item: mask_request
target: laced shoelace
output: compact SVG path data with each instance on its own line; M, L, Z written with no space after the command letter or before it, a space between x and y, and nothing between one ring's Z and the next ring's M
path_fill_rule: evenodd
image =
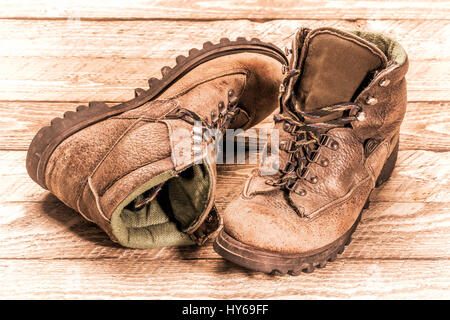
M218 104L218 112L212 111L210 116L210 120L200 116L199 114L186 108L178 108L165 116L166 119L181 119L193 125L197 122L202 122L202 136L208 144L214 142L215 135L214 130L222 130L228 126L236 115L239 114L240 110L233 90L229 90L228 95L228 103L226 108L223 101ZM147 192L147 197L140 201L135 201L134 206L133 206L135 210L139 210L148 205L154 200L161 190L164 184L164 183L156 186Z
M344 127L353 121L358 120L358 113L361 109L358 105L351 103L340 104L323 107L307 113L300 109L300 105L297 102L294 107L294 112L287 112L283 114L277 114L273 117L275 122L284 122L283 130L289 133L294 138L280 142L280 150L288 153L289 155L286 165L279 169L281 175L276 179L270 179L266 180L266 184L283 188L301 195L306 195L306 190L296 188L298 180L306 180L311 183L317 183L318 177L312 176L308 168L309 164L314 162L324 167L329 165L329 160L324 158L318 160L318 150L320 146L327 146L333 150L339 149L339 143L329 137L326 133L331 129L340 127ZM283 85L285 85L288 79L299 74L299 70L288 70Z
M227 107L223 101L218 104L217 111L213 110L210 115L210 120L186 108L179 108L170 113L165 116L166 119L181 119L193 125L197 122L202 122L203 136L208 143L213 142L214 130L218 130L222 131L223 129L227 128L235 116L240 113L240 109L238 106L238 99L234 95L234 91L229 89L228 96L228 100Z

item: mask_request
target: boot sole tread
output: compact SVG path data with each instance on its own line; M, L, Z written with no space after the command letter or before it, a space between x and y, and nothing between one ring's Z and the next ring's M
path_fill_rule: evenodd
M360 221L363 211L369 208L370 199L370 193L358 217L350 229L342 236L330 244L326 246L313 251L299 254L286 254L255 248L241 242L229 235L225 230L221 230L213 245L215 251L227 260L251 270L259 271L274 275L286 275L299 276L302 272L311 273L317 268L324 268L328 262L332 262L336 260L338 255L343 253L346 246L350 244L354 233ZM396 163L398 151L398 141L391 154L385 163L376 181L375 188L379 187L390 178Z

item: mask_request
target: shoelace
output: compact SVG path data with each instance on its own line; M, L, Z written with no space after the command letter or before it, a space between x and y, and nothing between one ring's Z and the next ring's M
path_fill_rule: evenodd
M210 121L206 118L202 117L197 113L190 110L186 108L178 108L164 117L167 119L181 119L194 126L195 122L201 122L204 130L204 136L207 140L207 142L211 142L214 136L213 131L216 130L222 130L228 126L236 115L240 113L240 109L238 106L238 101L236 97L234 97L234 91L229 89L228 96L228 102L226 107L223 101L218 104L217 111L213 110L210 115Z
M214 142L215 133L212 131L217 130L221 130L229 125L232 120L240 111L236 98L234 98L234 91L230 90L228 93L228 103L226 108L222 100L218 105L218 112L213 111L211 112L210 121L202 117L197 113L185 108L178 108L165 116L166 119L181 119L192 125L197 121L201 122L203 130L202 135L206 142L210 143ZM133 209L138 210L151 203L156 197L163 187L164 183L161 184L156 186L147 192L148 196L140 202L135 201Z
M295 115L276 114L274 117L275 122L284 122L283 130L291 134L294 138L289 140L280 142L280 150L288 153L289 157L285 167L280 169L281 176L277 179L268 179L265 183L273 186L277 186L302 195L306 195L306 190L297 188L297 181L302 179L314 184L318 182L318 177L311 175L307 165L313 162L317 163L322 166L328 166L330 160L317 158L319 147L325 145L334 150L339 148L338 142L330 138L326 133L332 128L343 127L358 119L358 113L361 109L358 105L351 103L345 103L321 108L308 113L300 110L299 105L295 105L295 113L298 117L298 120Z

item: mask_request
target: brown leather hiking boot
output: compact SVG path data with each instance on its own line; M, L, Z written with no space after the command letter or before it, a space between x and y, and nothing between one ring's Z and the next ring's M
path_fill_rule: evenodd
M219 234L214 244L215 250L226 259L250 269L277 274L311 272L316 266L323 267L327 262L335 259L348 243L360 219L362 209L367 207L371 191L389 178L396 162L400 127L406 108L406 86L405 77L408 67L407 53L397 42L381 34L357 31L345 32L328 28L321 28L316 30L300 29L294 39L290 64L281 87L280 112L275 118L275 127L279 133L279 152L278 163L263 163L264 167L276 166L277 170L269 176L257 169L247 182L241 196L230 204L223 214L224 228Z
M287 63L286 56L276 47L253 38L250 42L243 38L233 41L223 38L219 44L205 43L202 50L191 49L188 57L180 56L176 59L177 64L174 68L162 67L162 79L149 79L149 90L136 89L136 97L130 101L110 107L100 102L94 102L78 107L76 112L66 112L63 118L52 119L51 126L41 128L34 138L28 150L26 165L30 177L88 220L97 224L115 241L127 247L148 248L202 243L221 226L221 220L214 208L214 201L216 178L214 159L208 156L207 152L194 150L193 131L195 121L199 121L204 129L249 128L268 116L278 105L278 87L283 78L281 65ZM201 144L204 148L212 142L204 138Z

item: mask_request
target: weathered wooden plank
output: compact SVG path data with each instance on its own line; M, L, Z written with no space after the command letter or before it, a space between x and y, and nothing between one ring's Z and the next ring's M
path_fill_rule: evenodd
M204 21L200 22L184 21L68 21L52 20L48 21L32 20L3 20L0 24L0 56L19 57L27 56L44 57L71 57L75 56L94 57L149 58L174 58L180 54L186 53L193 47L201 46L206 41L218 42L221 37L236 38L242 36L249 38L257 37L264 41L271 42L279 46L290 45L291 38L299 27L317 28L326 26L344 29L359 29L385 33L399 41L413 60L438 59L450 59L449 47L450 21L436 20L431 21L423 20L370 20L352 21L330 20L276 20L264 22L255 22L246 20L232 21Z
M450 211L448 204L449 194L449 158L447 153L439 153L419 151L404 151L399 153L399 162L390 181L374 192L371 197L372 203L371 208L365 211L362 221L354 236L354 240L344 253L343 258L365 258L369 259L382 258L432 258L448 257L450 241L444 239L450 235L450 226L447 218ZM52 195L38 186L27 177L25 167L17 164L24 163L25 152L10 152L0 152L1 172L0 200L3 204L0 210L0 258L99 258L139 257L143 259L193 259L217 257L210 247L154 250L129 250L118 247L111 243L103 232L85 221L71 209L64 206ZM222 211L230 201L238 195L247 176L254 166L248 165L223 165L218 167L217 205Z
M349 298L356 299L372 298L389 299L445 299L449 297L450 275L450 260L436 260L401 261L395 260L364 262L358 260L338 261L310 274L303 274L297 277L289 276L273 276L247 271L223 260L201 261L143 261L139 259L121 260L109 260L0 260L1 284L1 298L29 299L40 298L55 299L59 298L72 299L142 299L171 299L178 298L193 299L219 298L226 299L260 299L264 298L283 299Z
M160 70L164 65L173 66L175 58L141 58L126 58L56 57L52 58L32 57L5 57L0 59L0 100L7 101L75 101L86 102L94 100L121 102L131 99L134 95L134 88L139 87L147 88L149 77L161 77ZM450 74L443 70L450 70L450 60L437 61L419 60L412 60L410 64L410 68L407 74L408 86L408 101L450 101Z
M439 152L435 153L411 150L409 151L399 152L397 163L391 178L383 187L374 190L373 195L373 199L380 201L395 201L400 202L407 201L448 202L450 198L450 157L448 152Z
M406 150L399 152L396 166L389 181L372 193L371 200L376 201L401 202L448 202L450 198L450 156L449 152L435 152L419 150ZM243 183L254 167L254 165L224 165L218 167L218 184L227 186L217 193L217 201L227 201L237 195L242 187Z
M449 115L450 23L450 1L304 1L287 0L280 3L258 0L250 2L224 1L136 1L125 5L117 0L106 3L90 2L73 4L69 1L55 3L48 0L26 1L3 0L0 6L0 123L0 150L25 150L35 132L52 118L89 100L123 101L132 97L134 87L147 87L147 78L158 75L162 65L172 65L175 57L208 40L216 42L222 37L257 37L281 46L288 45L297 26L317 27L326 25L347 29L365 29L392 34L409 52L408 97L410 102L403 126L398 164L390 181L373 192L371 207L365 212L351 244L336 262L312 274L298 277L272 277L242 269L223 260L213 251L210 243L203 247L166 248L153 250L131 250L114 245L101 230L86 221L32 181L25 172L25 151L0 151L0 279L1 298L201 298L448 298L450 283L449 163ZM218 167L217 205L221 211L240 192L244 180L255 165L223 165ZM271 122L268 118L259 127L268 128Z
M400 131L401 137L400 150L427 150L440 152L441 151L449 151L450 143L450 102L408 102L407 109ZM271 129L273 122L273 117L269 116L254 128L267 130ZM254 132L250 132L246 135L252 137L253 141L257 141Z
M191 22L179 21L160 21L157 29L151 21L85 21L77 22L55 21L3 21L0 25L0 57L0 82L2 89L0 93L0 100L84 101L91 100L123 101L132 97L132 88L147 85L147 78L154 76L158 77L161 66L174 64L174 58L180 54L185 54L193 47L200 47L205 40L217 41L224 36L234 38L238 36L257 37L281 46L289 45L290 39L296 28L302 25L312 28L327 25L346 29L359 28L388 33L399 40L409 53L411 65L408 75L409 85L409 100L414 101L436 101L449 100L449 74L443 71L449 69L450 51L450 21L361 21L356 22L340 21L315 21L311 20L291 21L272 21L261 23L246 21Z
M382 187L373 191L372 200L377 201L400 202L447 202L450 198L450 187L449 183L450 171L450 152L437 152L417 150L400 151L396 166L390 180ZM0 202L11 201L46 201L47 193L30 179L26 173L25 164L26 151L0 151L0 176L2 180L0 187ZM218 165L218 184L217 201L222 202L227 202L239 192L245 180L256 165L252 164L245 165Z
M49 125L51 120L56 117L61 117L65 111L73 111L80 103L29 102L0 102L0 150L27 150L30 142L38 130L43 126ZM450 102L441 103L437 102L418 102L408 104L407 111L401 130L401 142L400 146L401 150L411 150L450 151L450 127L450 116L449 112L450 106ZM271 115L254 128L262 128L269 130L273 122L273 117Z
M215 259L221 258L213 251L211 242L199 248L195 246L146 250L136 250L124 248L111 242L103 231L86 221L78 214L58 201L54 196L47 196L46 202L26 202L4 203L0 211L0 259L138 259L142 261L170 260ZM361 222L353 236L353 240L340 257L344 260L363 259L450 259L450 224L448 218L450 207L448 203L434 203L404 202L400 203L384 202L373 202L368 210L365 210ZM231 194L227 199L218 200L218 209L223 210L232 198ZM219 193L224 185L219 186Z
M188 1L175 0L153 1L134 1L125 5L121 1L95 2L78 2L75 7L71 1L65 1L56 3L49 0L27 1L3 0L0 18L45 18L49 19L62 18L75 19L79 18L98 19L184 19L200 20L245 19L265 20L274 19L299 19L303 18L314 19L355 19L363 18L376 19L448 19L450 8L450 2L437 0L431 1L408 1L404 0L388 1L349 1L320 1L306 0L300 2L292 0L276 1L268 1L262 0L246 2L234 0L230 1Z

